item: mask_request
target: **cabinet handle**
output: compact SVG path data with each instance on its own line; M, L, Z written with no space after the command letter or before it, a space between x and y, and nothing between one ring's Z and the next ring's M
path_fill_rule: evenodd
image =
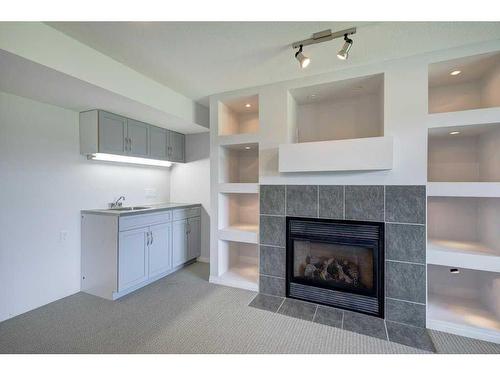
M151 244L153 244L154 240L153 232L150 232L151 238Z
M146 233L147 239L147 246L149 246L149 232Z
M132 143L132 139L131 138L127 138L129 139L129 151L131 151Z

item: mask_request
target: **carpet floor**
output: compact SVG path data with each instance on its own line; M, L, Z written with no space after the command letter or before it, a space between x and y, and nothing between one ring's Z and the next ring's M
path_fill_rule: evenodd
M247 306L255 296L255 292L220 286L208 283L208 264L196 263L176 273L160 280L115 302L109 301L83 293L73 295L0 323L0 353L394 353L427 353L417 349L363 335L254 308ZM443 333L431 331L431 336L438 353L500 353L500 345Z

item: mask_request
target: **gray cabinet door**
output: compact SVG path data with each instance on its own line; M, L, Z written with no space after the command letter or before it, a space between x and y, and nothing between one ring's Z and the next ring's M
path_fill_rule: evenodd
M149 157L149 125L132 119L128 119L127 122L128 151L128 155L139 157Z
M118 154L122 155L126 153L126 145L127 119L104 111L99 111L98 116L98 149L100 153Z
M150 226L150 232L149 259L149 279L168 271L172 268L172 223L166 223Z
M194 217L188 219L188 260L196 258L201 255L201 217Z
M169 131L169 153L168 157L170 161L177 162L185 162L185 135L177 132Z
M141 228L127 231L120 232L119 237L118 268L118 289L120 292L146 281L148 278L148 253L146 237L147 228Z
M150 157L154 159L165 160L167 159L167 146L168 148L167 139L167 130L153 126L150 126Z
M187 220L186 219L182 220L172 222L173 238L172 246L173 256L173 267L176 267L185 263L188 259L187 229Z

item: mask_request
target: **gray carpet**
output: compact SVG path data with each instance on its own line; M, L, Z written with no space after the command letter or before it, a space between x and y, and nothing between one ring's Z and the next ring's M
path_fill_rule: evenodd
M261 310L247 306L257 293L214 285L208 283L208 264L197 263L154 283L118 301L112 302L82 293L78 293L4 322L0 323L0 353L6 353L426 353L416 349L331 327ZM493 344L437 332L430 332L439 353L500 353L500 345Z

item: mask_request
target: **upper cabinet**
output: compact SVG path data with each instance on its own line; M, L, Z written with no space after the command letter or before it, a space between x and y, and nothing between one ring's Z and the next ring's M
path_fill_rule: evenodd
M169 131L168 142L168 160L175 162L185 162L185 135L183 134L172 131Z
M156 127L150 127L150 154L153 159L167 160L168 136L169 131L168 130Z
M90 115L98 121L98 145L99 152L123 155L127 153L127 119L107 112L99 111L98 117L94 116L94 113L85 112L84 118Z
M176 162L185 162L185 136L182 134L114 114L99 110L93 110L80 113L80 147L81 153L87 155L101 153L129 156Z
M151 156L149 151L150 133L150 125L145 123L130 119L127 119L127 132L128 150L128 154L132 156L143 157L147 157Z

